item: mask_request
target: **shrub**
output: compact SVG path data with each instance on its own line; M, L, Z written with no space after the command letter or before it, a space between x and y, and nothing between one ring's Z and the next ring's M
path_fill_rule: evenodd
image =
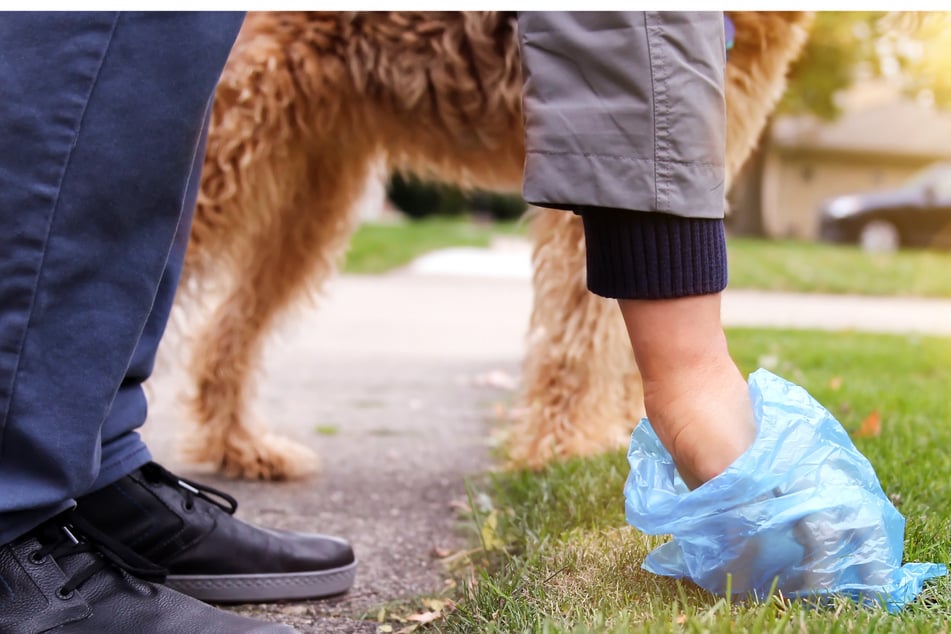
M488 215L494 220L511 220L520 217L527 207L524 201L518 195L502 194L480 190L465 192L455 187L439 183L423 181L417 177L394 174L389 181L387 188L387 196L394 206L411 218L421 218L433 215L451 216L471 213Z

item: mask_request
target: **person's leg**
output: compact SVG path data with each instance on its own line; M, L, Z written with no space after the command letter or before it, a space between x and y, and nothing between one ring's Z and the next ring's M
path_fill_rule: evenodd
M210 101L184 185L180 216L155 295L129 363L101 429L101 464L95 481L79 492L75 516L168 570L167 585L203 600L237 602L321 597L346 592L353 584L357 565L350 545L342 539L318 534L304 534L262 529L245 523L232 516L236 506L228 497L195 495L194 488L209 490L198 483L187 483L152 462L151 454L136 431L147 419L147 404L143 386L153 371L158 347L168 320L183 267L204 159ZM224 499L228 504L215 504L212 499Z
M756 428L747 383L730 356L720 319L720 293L665 300L619 300L644 384L645 410L660 440L670 452L685 482L693 488L721 473L754 442Z
M101 429L153 304L178 225L209 99L243 18L241 14L16 13L0 18L0 78L5 86L0 111L0 447L0 631L37 632L290 632L294 630L223 612L144 579L161 580L163 571L104 537L70 511L71 498L93 484L99 470Z
M195 495L194 489L210 491L206 486L183 480L151 462L151 455L136 431L146 421L147 405L143 385L152 373L158 348L168 320L183 267L191 223L199 187L206 138L203 134L193 161L181 216L155 300L102 430L102 463L97 480L77 501L76 516L168 570L167 585L203 600L232 602L313 598L338 594L352 587L357 566L352 548L343 539L322 535L260 529L232 517L237 503L215 491L212 496ZM229 503L216 505L215 499Z
M0 251L3 270L0 280L0 476L5 493L0 498L0 543L66 508L71 497L88 489L98 475L102 426L150 312L176 230L209 99L241 22L241 15L176 15L157 14L7 14L0 23L0 70L6 89L0 104Z
M523 192L527 201L540 206L574 210L583 215L588 254L588 284L593 293L618 299L644 383L646 412L685 480L694 487L718 474L753 442L755 426L745 384L727 349L719 314L720 293L726 284L726 258L723 227L725 111L723 97L724 45L722 13L629 12L589 13L531 12L518 15L525 78L526 162Z
M143 386L152 374L159 345L165 331L181 275L191 227L192 218L198 194L207 138L207 126L210 119L210 102L198 147L193 160L183 203L183 209L152 307L135 348L131 361L111 406L102 430L101 464L97 479L87 490L94 491L110 484L150 461L152 457L136 430L145 423L147 415L147 401Z

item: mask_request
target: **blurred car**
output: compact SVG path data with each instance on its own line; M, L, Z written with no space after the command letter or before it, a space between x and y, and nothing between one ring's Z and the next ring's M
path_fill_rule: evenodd
M833 197L820 205L820 238L824 241L859 244L867 251L893 251L901 247L918 247L951 249L951 163L938 163L928 167L895 189Z

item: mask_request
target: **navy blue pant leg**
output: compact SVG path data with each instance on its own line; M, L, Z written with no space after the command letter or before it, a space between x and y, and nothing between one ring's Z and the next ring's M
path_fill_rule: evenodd
M147 414L147 401L143 385L153 372L158 348L167 324L182 271L198 194L207 138L207 126L210 115L210 102L209 112L190 174L182 214L153 306L132 357L129 367L117 393L103 427L101 465L97 479L88 492L94 491L113 483L152 459L151 455L136 430L145 422Z
M171 275L166 270L188 200L209 100L243 18L242 14L162 13L127 14L11 13L0 18L0 291L0 543L4 543L71 505L71 498L88 491L96 482L102 457L103 428L111 410L120 413L122 397L112 408L120 385L134 365L137 348L148 358L144 337L154 307L162 318L161 283ZM126 428L113 439L130 437Z

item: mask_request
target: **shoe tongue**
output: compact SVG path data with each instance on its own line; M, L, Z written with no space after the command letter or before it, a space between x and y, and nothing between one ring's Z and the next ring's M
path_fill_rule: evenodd
M66 575L68 577L89 566L97 563L101 557L94 552L76 550L78 551L69 552L56 556L55 561Z

